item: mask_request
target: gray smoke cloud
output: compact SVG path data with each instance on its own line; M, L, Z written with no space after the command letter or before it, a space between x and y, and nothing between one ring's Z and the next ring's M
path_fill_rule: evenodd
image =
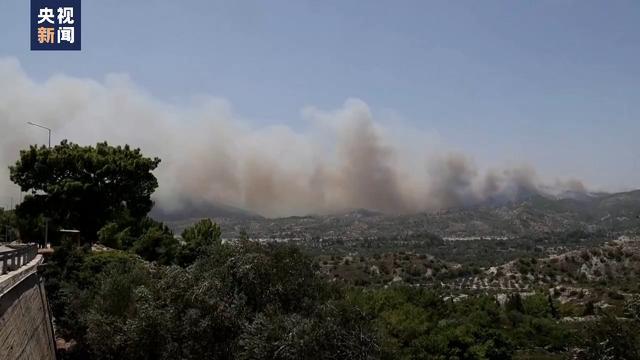
M449 152L428 134L387 124L376 120L365 102L355 99L348 99L341 108L329 112L309 106L301 115L308 125L305 131L295 131L286 125L255 126L235 114L227 100L202 96L185 105L168 104L158 100L134 85L125 75L109 75L102 81L58 75L37 83L26 74L15 59L0 58L0 195L18 197L18 188L9 181L8 166L17 160L19 150L46 141L46 132L26 125L28 121L44 124L54 129L53 143L63 139L82 144L94 144L99 141L140 147L149 156L158 156L163 160L156 172L160 186L154 197L158 206L168 211L175 211L192 202L205 202L235 206L269 216L335 212L355 208L364 208L389 212L407 212L468 205L497 196L514 197L523 192L539 190L541 185L534 171L527 167L481 172L468 156ZM584 189L584 185L574 180L554 184L551 188Z

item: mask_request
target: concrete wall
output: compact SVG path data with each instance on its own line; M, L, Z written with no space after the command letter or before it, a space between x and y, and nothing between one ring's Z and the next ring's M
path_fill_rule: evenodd
M42 258L39 254L34 260L17 270L0 277L0 359L5 360L55 360L55 346L49 314L49 310L42 279L37 273L37 266L42 262Z

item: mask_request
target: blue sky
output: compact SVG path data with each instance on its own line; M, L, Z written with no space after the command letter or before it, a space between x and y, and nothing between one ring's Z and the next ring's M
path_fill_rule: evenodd
M29 52L29 0L3 0L0 4L0 56L15 56L29 75L39 81L58 73L101 80L109 73L126 73L138 85L162 101L181 103L200 93L228 98L237 113L257 124L287 124L295 129L306 126L299 113L307 104L332 110L351 97L362 99L378 114L392 113L414 127L437 133L456 149L472 155L478 163L490 166L510 162L526 162L543 173L581 178L592 185L614 189L640 188L640 1L210 1L148 1L84 0L83 6L82 52Z

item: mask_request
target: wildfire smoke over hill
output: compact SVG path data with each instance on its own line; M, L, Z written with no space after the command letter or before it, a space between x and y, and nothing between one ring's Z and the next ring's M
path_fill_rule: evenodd
M110 75L103 82L59 75L42 82L31 80L14 59L0 59L0 120L3 132L0 142L0 191L6 194L18 191L9 181L7 167L15 161L19 150L33 143L43 143L44 135L25 124L30 121L45 124L54 129L54 142L65 138L84 145L106 140L114 145L126 143L141 147L147 155L160 157L162 162L156 174L161 185L154 198L162 209L173 211L195 201L223 204L250 210L268 216L334 212L352 208L364 208L389 212L408 212L468 205L491 198L510 198L526 192L539 191L541 184L532 168L526 166L510 169L479 172L470 156L447 151L434 136L411 129L402 130L376 120L366 102L350 98L337 110L325 111L312 107L303 109L302 118L307 121L305 130L295 130L286 125L255 126L234 114L227 101L217 98L199 98L186 105L165 104L136 87L126 76ZM584 191L584 186L576 180L554 184L544 189Z

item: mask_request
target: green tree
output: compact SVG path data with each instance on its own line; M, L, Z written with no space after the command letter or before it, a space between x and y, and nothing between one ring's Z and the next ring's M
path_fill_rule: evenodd
M18 217L34 219L43 216L51 219L52 227L69 227L79 229L85 240L92 241L96 239L98 230L109 222L123 218L141 219L150 211L152 204L150 197L158 185L157 180L151 172L159 165L160 159L144 157L139 149L132 149L127 146L111 146L106 143L98 143L95 147L73 144L65 140L52 148L32 146L28 149L20 152L20 159L10 169L11 180L20 186L22 191L30 193L17 208Z
M126 274L132 274L134 269L142 268L141 262L135 256L121 251L97 252L91 253L89 246L77 246L69 242L65 242L59 246L48 261L48 266L44 267L44 276L48 298L57 326L57 335L69 340L74 339L82 345L86 329L86 317L90 306L95 302L96 290L103 281L111 278L110 274L116 269ZM122 301L123 297L120 295L103 301L117 302Z
M512 293L514 294L509 294L507 300L505 304L505 307L507 311L515 311L521 314L525 313L525 310L521 295L518 293Z
M97 234L98 240L101 244L111 248L118 249L125 249L130 247L135 241L135 239L132 235L130 226L123 229L121 225L115 222L111 222L104 226L99 230Z
M184 230L182 234L182 238L187 244L191 244L197 247L208 246L216 244L219 244L221 235L220 227L209 219L203 219L192 226Z
M175 263L180 246L169 228L163 224L157 223L146 229L146 230L133 244L130 250L148 261L154 261L166 265Z
M184 267L193 263L199 255L201 255L204 249L211 246L219 245L221 241L221 231L220 227L209 219L203 219L192 226L185 229L181 234L184 243L180 250L178 263Z

